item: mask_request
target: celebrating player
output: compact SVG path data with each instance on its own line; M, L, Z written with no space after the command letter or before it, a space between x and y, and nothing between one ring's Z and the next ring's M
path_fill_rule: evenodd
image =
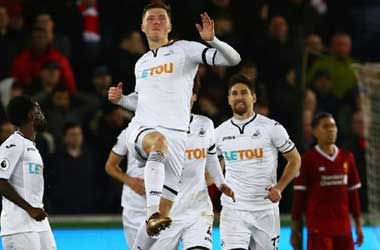
M0 194L4 197L2 201L1 226L1 231L3 246L5 250L17 249L24 250L52 250L56 249L56 244L47 218L47 214L44 210L42 201L44 191L43 164L41 156L34 143L36 132L43 128L45 122L45 118L40 109L39 105L28 97L24 96L19 96L12 99L8 105L7 112L9 120L17 127L17 131L12 134L0 147Z
M168 35L171 31L170 10L165 4L151 3L143 11L141 28L147 38L150 50L138 60L135 67L136 83L135 90L138 94L136 114L129 126L130 134L128 145L129 150L141 158L147 160L144 170L144 175L147 204L147 221L146 230L149 235L157 235L163 229L170 225L171 220L168 216L174 200L178 192L178 185L183 167L187 133L190 116L190 101L192 94L193 80L199 64L234 66L240 62L240 55L231 47L227 44L218 40L214 34L214 21L205 13L201 14L202 25L196 25L202 39L214 48L209 48L197 42L183 41L169 41ZM117 86L109 89L109 100L114 103L128 103L127 97L122 98L121 83Z
M236 203L222 195L221 230L222 248L226 250L235 249L245 250L250 249L260 250L277 249L279 240L280 222L278 204L281 198L281 193L292 179L296 176L300 166L300 157L298 152L283 126L277 122L254 112L254 105L256 101L255 89L250 81L244 76L239 74L231 77L229 84L228 101L233 113L233 117L220 125L216 130L216 144L218 152L225 166L225 175L226 183L236 192ZM278 151L287 159L287 165L278 183L276 173L278 161Z

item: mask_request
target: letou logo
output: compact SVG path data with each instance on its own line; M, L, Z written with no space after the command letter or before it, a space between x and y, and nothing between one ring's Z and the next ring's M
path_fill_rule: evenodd
M188 160L190 160L197 159L195 160L206 158L207 156L207 149L203 148L198 148L194 149L190 149L186 150L186 155Z
M247 160L255 159L259 159L264 157L263 149L261 148L257 149L236 150L228 152L224 152L224 158L228 161Z
M157 66L142 70L142 71L138 73L137 78L140 79L163 74L169 74L173 73L174 69L174 64L172 63L166 63Z

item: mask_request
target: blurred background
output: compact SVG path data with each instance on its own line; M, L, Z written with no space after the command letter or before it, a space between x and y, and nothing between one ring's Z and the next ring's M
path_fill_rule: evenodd
M378 223L380 206L380 183L379 164L367 169L368 141L366 135L366 120L380 121L379 109L373 111L364 110L366 97L360 90L359 80L351 67L351 63L380 62L380 2L376 0L249 0L183 0L179 1L141 0L57 0L0 0L0 144L15 129L6 119L4 109L11 98L21 94L32 95L40 104L48 121L47 129L37 137L37 145L45 163L45 205L54 228L71 227L121 227L120 212L121 184L114 181L104 171L105 161L121 130L127 126L134 114L107 102L107 89L120 81L124 82L124 94L134 91L134 65L138 58L148 50L145 39L140 30L141 13L144 6L150 2L165 2L171 5L173 17L172 39L201 40L194 24L200 21L199 14L205 11L214 19L216 36L238 50L242 58L241 64L233 68L200 66L199 70L202 86L198 102L193 111L210 117L216 126L231 116L226 99L228 78L231 74L240 72L256 83L258 99L255 112L271 117L284 125L301 153L315 145L311 133L311 121L314 114L320 111L330 112L335 116L339 129L338 145L354 153L362 184L360 191L361 205L368 225ZM289 223L288 216L292 199L292 187L285 191L280 207L284 226ZM220 211L219 195L216 187L209 187L216 214ZM374 242L369 249L379 249L379 230L373 227ZM279 173L283 170L284 164L280 158ZM288 236L281 236L283 242L288 243ZM380 107L379 99L373 103Z

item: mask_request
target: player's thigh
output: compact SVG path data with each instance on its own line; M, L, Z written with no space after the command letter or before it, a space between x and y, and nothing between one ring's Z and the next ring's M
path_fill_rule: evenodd
M55 239L51 230L47 231L39 232L40 244L41 247L40 250L56 250L57 248Z
M150 249L151 250L164 250L162 249L169 250L177 250L179 245L179 244L183 231L185 223L177 221L173 221L170 227L161 232L157 239Z
M38 234L38 233L33 232L29 232L27 233L22 233L4 236L2 237L3 249L6 250L40 250L41 245L40 244L40 238Z
M250 248L253 250L268 250L266 249L275 250L279 250L280 226L279 208L277 206L273 208L261 211L252 212L253 217L246 216L253 220L251 221L252 229L253 234L250 243Z
M333 238L330 236L326 236L318 234L308 234L307 245L307 249L310 250L334 250L333 247Z
M124 234L129 248L132 248L134 242L137 234L137 232L141 224L145 222L146 216L146 212L144 211L139 211L133 210L126 208L123 209L122 218L124 230Z
M249 244L252 232L248 225L244 220L240 212L229 208L224 207L221 212L220 225L222 245L222 250L239 249L248 249Z
M201 216L203 217L194 218L194 222L190 226L185 228L182 236L183 250L198 249L205 249L212 250L212 231L213 215Z
M349 250L354 250L354 244L352 236L345 236L347 237L342 236L340 237L334 237L333 240L333 245L334 245L333 249L336 250L342 249Z

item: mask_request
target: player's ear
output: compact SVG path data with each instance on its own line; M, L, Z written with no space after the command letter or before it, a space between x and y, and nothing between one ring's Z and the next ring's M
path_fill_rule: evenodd
M145 29L144 28L143 23L140 24L141 31L145 33Z
M252 95L253 99L253 103L256 103L257 99L256 93L253 93Z

